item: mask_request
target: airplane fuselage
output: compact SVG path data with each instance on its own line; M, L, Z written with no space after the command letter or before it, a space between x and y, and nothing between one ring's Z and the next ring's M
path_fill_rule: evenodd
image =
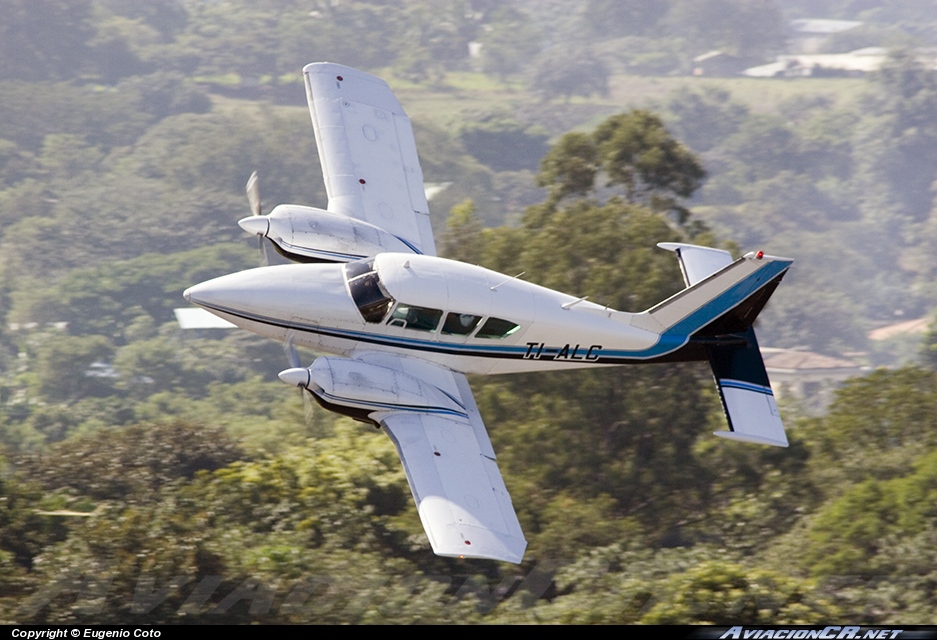
M646 362L664 359L686 345L689 335L670 332L659 333L635 325L642 315L620 312L481 267L430 256L383 253L372 259L343 264L304 264L264 267L224 276L188 289L186 298L245 329L280 341L290 338L295 344L348 357L359 350L404 352L464 373L492 374Z

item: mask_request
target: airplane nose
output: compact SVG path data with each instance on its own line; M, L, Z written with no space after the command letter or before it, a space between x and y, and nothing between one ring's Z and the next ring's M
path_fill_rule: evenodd
M291 299L295 294L289 274L267 267L230 274L191 286L183 292L183 297L189 302L203 306L245 310L273 306L280 299Z
M297 264L262 267L226 275L189 287L183 294L188 301L237 324L241 320L252 322L265 322L271 326L286 327L296 318L304 318L310 321L360 316L345 287L343 273L340 265Z
M238 221L238 225L245 231L253 235L266 236L269 230L269 219L265 216L249 216Z
M205 288L202 286L206 283L202 283L188 288L182 294L185 300L194 304L198 304L201 300L201 297L199 295L199 290Z

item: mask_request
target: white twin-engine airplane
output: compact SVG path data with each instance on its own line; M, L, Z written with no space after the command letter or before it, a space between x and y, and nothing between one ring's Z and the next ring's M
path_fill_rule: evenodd
M300 263L261 267L200 283L184 292L185 299L246 330L336 355L318 357L309 368L293 367L280 373L281 380L308 390L325 408L384 428L397 447L430 545L438 555L521 562L527 544L495 461L495 455L465 374L488 374L672 361L709 360L721 395L730 428L715 435L748 442L788 446L752 325L792 261L753 252L735 261L724 250L674 243L658 245L677 254L688 288L642 313L621 312L483 268L437 257L410 120L386 83L360 71L327 62L304 67L307 95L328 196L328 210L282 204L263 217L253 179L248 189L254 215L238 222L245 230L272 241L280 253Z

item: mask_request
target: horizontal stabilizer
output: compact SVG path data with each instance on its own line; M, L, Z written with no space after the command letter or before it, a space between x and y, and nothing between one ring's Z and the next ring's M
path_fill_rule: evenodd
M686 285L691 286L701 281L732 263L732 257L728 251L684 243L657 243L658 247L670 251L674 251L677 255Z

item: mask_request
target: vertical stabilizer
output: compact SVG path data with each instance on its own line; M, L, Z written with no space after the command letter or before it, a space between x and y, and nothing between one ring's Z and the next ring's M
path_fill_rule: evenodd
M688 308L713 310L706 325L693 333L694 337L704 343L728 422L729 430L714 432L717 436L747 442L786 447L788 442L752 325L792 261L766 256L759 251L733 263L729 252L711 248L679 243L661 243L657 246L676 252L688 289L674 297L677 304L663 304L651 311L663 327L674 321L680 304ZM729 276L734 272L739 274L733 278Z

